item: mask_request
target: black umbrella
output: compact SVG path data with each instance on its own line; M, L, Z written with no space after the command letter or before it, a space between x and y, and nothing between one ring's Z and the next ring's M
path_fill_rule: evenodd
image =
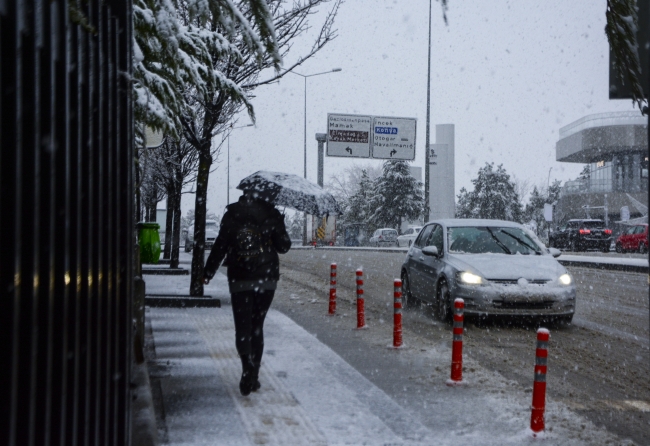
M316 216L340 215L342 213L338 204L332 195L319 186L297 175L275 172L259 171L241 180L237 188L244 191L251 191L255 193L256 197L278 206L285 206Z

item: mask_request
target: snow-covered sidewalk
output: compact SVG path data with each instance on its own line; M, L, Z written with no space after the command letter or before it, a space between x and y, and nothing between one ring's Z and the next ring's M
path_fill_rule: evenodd
M414 414L402 407L328 347L285 315L271 308L265 327L265 354L260 375L261 390L243 398L238 389L241 367L234 345L234 327L225 277L219 273L205 291L223 300L223 308L172 309L168 308L147 308L146 314L155 346L155 358L149 358L150 374L159 382L166 438L170 445L378 445L533 444L538 440L531 438L527 429L530 412L520 396L511 395L506 384L500 394L484 392L477 387L453 389L440 395L440 404L424 409L430 417L456 421L438 424L435 430L423 425ZM547 444L591 444L595 441L605 444L615 438L602 431L590 431L590 425L563 407L554 406L552 412L567 421L546 434ZM187 276L155 276L147 278L147 292L187 293ZM567 431L579 425L588 430L577 433ZM368 361L374 360L370 351Z

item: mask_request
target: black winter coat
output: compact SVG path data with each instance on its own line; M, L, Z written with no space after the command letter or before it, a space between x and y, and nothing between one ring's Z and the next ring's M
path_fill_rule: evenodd
M291 246L291 241L286 229L283 216L275 207L263 201L254 199L246 195L242 195L238 202L227 206L227 211L222 219L219 233L205 266L204 276L211 280L225 256L227 258L223 265L228 267L227 275L229 283L244 281L270 281L277 282L279 278L279 260L278 253L287 253ZM265 245L254 270L250 271L241 264L234 252L237 232L241 227L241 222L253 218L259 227Z

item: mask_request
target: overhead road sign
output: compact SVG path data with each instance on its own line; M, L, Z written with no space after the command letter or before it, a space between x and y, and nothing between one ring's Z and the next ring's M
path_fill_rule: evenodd
M389 117L365 115L335 114L329 112L328 117L327 146L327 156L386 159L403 160L415 160L416 132L417 119L413 118Z
M370 151L372 116L340 114L328 114L327 149L327 155L330 156L364 158L370 158Z
M373 117L372 157L378 159L409 160L415 160L416 126L417 122L415 118L377 117Z

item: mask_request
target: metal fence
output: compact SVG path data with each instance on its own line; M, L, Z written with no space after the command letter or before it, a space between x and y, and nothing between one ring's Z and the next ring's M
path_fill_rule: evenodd
M132 25L130 0L0 0L0 389L0 444L9 446L48 445L120 445L130 443L130 379L132 324L131 320L133 231L133 136L129 76L131 69Z

